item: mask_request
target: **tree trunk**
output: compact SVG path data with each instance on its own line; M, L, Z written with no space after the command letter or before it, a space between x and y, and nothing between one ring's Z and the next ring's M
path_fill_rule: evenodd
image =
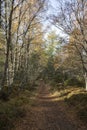
M1 27L1 17L2 9L1 4L2 6L2 1L0 0L0 29Z
M12 28L13 5L14 6L14 0L12 0L12 8L11 8L11 12L10 11L9 22L8 22L9 24L8 25L10 26L8 27L8 38L6 39L7 40L7 53L6 53L6 61L5 61L5 66L4 66L4 74L3 74L3 79L2 79L1 87L3 87L5 85L5 82L7 77L7 70L9 70L9 54L10 54L10 46L11 46L11 28ZM5 8L7 8L7 3L5 2ZM7 12L5 12L6 14ZM6 32L7 32L7 29ZM7 17L6 18L7 19ZM9 72L8 73L9 74ZM7 10L6 11L7 11ZM7 15L6 16L7 16Z
M7 51L5 64L4 68L4 72L2 81L1 86L2 88L4 86L7 75L7 72L9 60L9 39L7 42Z
M86 83L86 92L87 90L87 76L85 81Z
M85 74L85 78L86 90L87 92L87 74Z

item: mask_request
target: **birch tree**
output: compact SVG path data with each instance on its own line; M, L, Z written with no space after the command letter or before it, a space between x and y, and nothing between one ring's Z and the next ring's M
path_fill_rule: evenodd
M63 0L59 0L57 1L59 6L58 7L56 10L57 12L57 14L53 16L53 20L56 27L57 27L63 31L67 34L68 34L68 36L72 35L74 41L73 44L76 48L80 56L80 59L82 63L83 67L83 73L85 78L86 86L86 91L87 89L87 1L85 0L69 0L71 1L65 0L67 1Z
M25 71L23 72L27 72L28 66L29 54L29 50L30 44L33 39L35 39L37 31L36 33L35 29L36 27L40 21L41 20L39 16L44 10L45 2L45 0L35 0L31 1L25 0L9 0L7 1L3 1L3 8L2 25L2 29L4 30L6 45L6 56L5 60L4 71L1 86L2 87L7 84L7 86L11 86L14 81L15 77L16 77L19 70L21 70L21 68ZM37 37L39 37L38 34Z

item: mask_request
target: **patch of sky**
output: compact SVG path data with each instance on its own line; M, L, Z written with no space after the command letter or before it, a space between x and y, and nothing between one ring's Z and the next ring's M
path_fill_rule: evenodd
M43 25L43 29L45 30L45 36L43 37L47 38L47 36L50 32L54 31L59 35L57 36L64 37L68 37L67 34L64 33L61 28L56 27L56 26L51 23L51 18L52 16L57 14L57 10L56 10L58 6L59 8L58 1L56 0L49 0L48 3L48 9L45 15L46 19L43 23L44 27Z

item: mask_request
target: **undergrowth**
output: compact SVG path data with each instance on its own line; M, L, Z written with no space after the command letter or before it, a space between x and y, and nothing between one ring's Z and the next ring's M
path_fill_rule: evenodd
M33 90L29 89L23 90L19 92L15 89L14 90L12 93L12 95L11 93L8 99L8 96L4 93L3 92L1 96L4 97L0 99L0 130L10 130L14 128L15 126L15 122L19 120L25 116L26 116L26 107L25 107L27 104L31 106L33 103L33 99L32 101L31 97L35 96L35 90L37 89L31 89ZM6 99L7 97L7 101Z
M79 118L80 119L85 122L87 122L87 92L79 92L79 93L71 95L71 97L67 97L65 100L69 106L73 107L76 111L76 113Z
M75 111L78 118L84 122L87 122L87 93L84 88L78 87L69 87L71 86L67 87L59 86L60 87L56 86L52 86L54 87L51 87L51 92L54 91L52 92L59 96L58 100L63 100L68 104L69 108L70 110L70 108L74 110L72 111Z

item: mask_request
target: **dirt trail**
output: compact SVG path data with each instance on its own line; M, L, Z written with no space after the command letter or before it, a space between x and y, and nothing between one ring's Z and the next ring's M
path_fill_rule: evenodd
M63 101L57 101L53 100L57 97L52 97L49 92L49 87L46 87L43 83L40 87L40 89L38 91L38 95L35 100L35 104L31 107L31 111L29 107L29 109L25 118L24 120L24 118L20 121L19 122L17 126L16 130L87 130L84 128L79 128L81 127L76 124L78 123L76 123L71 119L70 119L64 110L64 108L62 109L63 105L62 107ZM68 113L68 110L67 111Z

